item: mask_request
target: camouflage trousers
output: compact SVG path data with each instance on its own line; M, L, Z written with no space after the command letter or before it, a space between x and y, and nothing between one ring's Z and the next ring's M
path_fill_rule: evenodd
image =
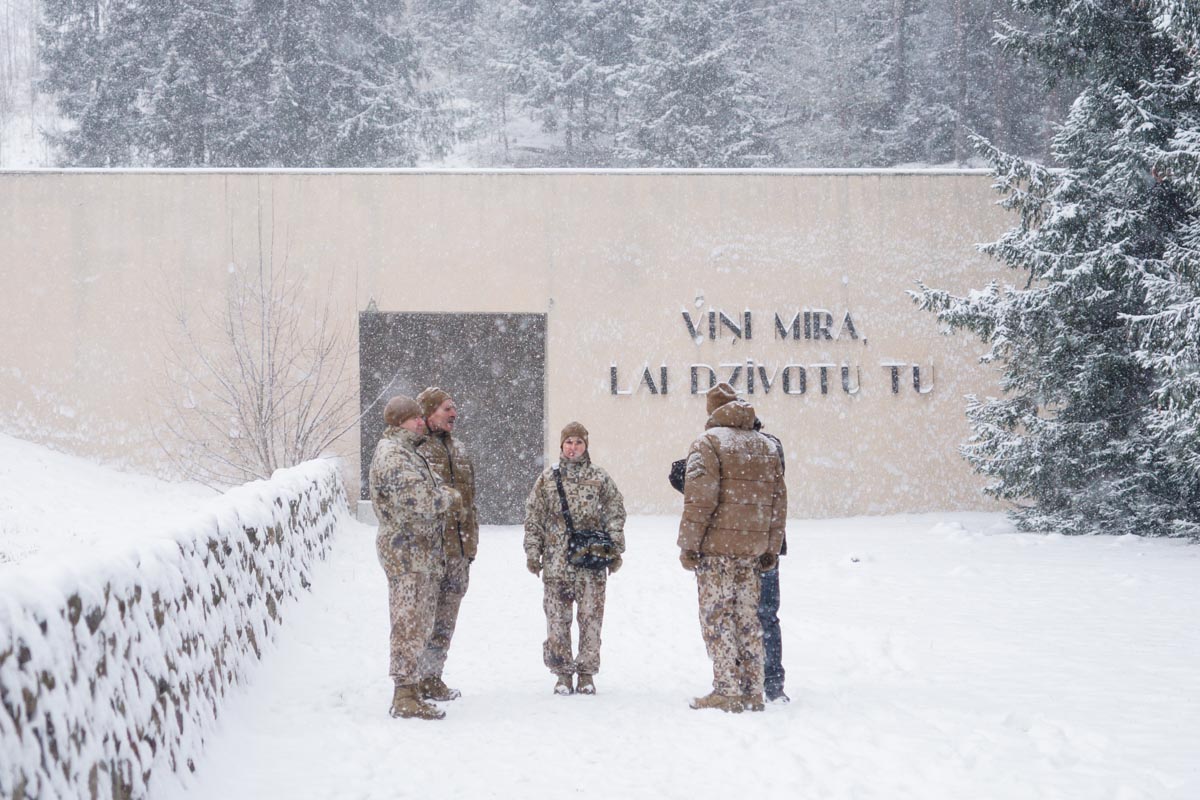
M760 577L756 569L756 557L715 556L705 555L696 570L701 630L709 657L713 663L713 690L719 694L728 696L763 693L764 684L762 627L757 614L760 591Z
M544 608L547 624L547 638L543 646L544 663L554 674L597 674L600 664L601 630L605 604L606 574L602 571L579 570L572 579L545 579L544 584ZM578 657L573 658L571 627L573 606L579 629Z
M420 658L433 634L438 595L439 575L414 572L394 572L388 575L390 626L390 674L395 684L401 686L418 683L422 676L419 666Z
M467 558L447 557L446 569L438 582L436 606L432 633L419 660L419 670L422 677L441 677L455 629L461 604L468 587L470 562Z

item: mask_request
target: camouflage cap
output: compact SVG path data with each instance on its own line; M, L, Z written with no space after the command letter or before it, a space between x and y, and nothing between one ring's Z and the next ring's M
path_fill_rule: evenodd
M421 407L410 397L403 395L397 395L390 399L384 409L384 422L390 426L399 426L411 419L422 416Z
M425 389L417 395L416 401L421 407L422 415L427 417L435 412L446 400L452 398L447 392L438 387L432 386Z

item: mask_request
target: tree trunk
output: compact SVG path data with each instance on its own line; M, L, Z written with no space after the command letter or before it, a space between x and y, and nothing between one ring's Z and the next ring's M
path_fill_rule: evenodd
M967 89L967 72L965 6L966 0L953 0L955 43L955 53L954 60L956 76L955 106L953 146L955 163L961 165L965 162L967 150L966 143Z
M907 19L910 12L910 0L894 0L893 33L894 42L893 55L895 74L892 100L888 122L889 126L895 126L909 98L910 85L908 62Z

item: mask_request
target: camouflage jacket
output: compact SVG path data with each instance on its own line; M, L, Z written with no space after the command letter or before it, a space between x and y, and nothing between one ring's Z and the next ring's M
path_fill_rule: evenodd
M749 403L738 400L719 407L708 419L705 432L692 443L687 460L684 493L684 509L677 542L681 550L717 555L757 556L767 552L778 554L782 546L786 521L787 499L779 450L771 439L753 429L755 414Z
M376 448L369 471L369 491L379 524L376 544L380 560L387 574L410 572L433 574L442 572L445 564L444 543L444 529L453 505L453 495L434 473L425 457L418 452L417 446L423 438L400 427L388 427Z
M460 514L450 519L445 530L445 550L448 558L466 557L473 560L476 555L478 544L478 523L475 502L475 474L473 464L462 442L447 432L433 432L419 447L419 452L426 456L432 469L446 485L457 489L462 497L463 508Z
M579 462L562 462L559 467L571 515L576 529L604 530L610 534L618 554L625 551L624 525L626 516L622 495L608 473L592 464L586 452ZM571 578L577 570L566 561L568 535L552 466L544 470L535 482L526 502L524 548L527 558L536 557L543 561L543 579Z

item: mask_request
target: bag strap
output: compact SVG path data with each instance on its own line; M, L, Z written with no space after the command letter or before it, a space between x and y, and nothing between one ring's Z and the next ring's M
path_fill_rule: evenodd
M555 466L552 471L554 475L561 504L562 513L565 521L568 534L573 534L575 530L573 521L567 500L563 484L559 467Z

